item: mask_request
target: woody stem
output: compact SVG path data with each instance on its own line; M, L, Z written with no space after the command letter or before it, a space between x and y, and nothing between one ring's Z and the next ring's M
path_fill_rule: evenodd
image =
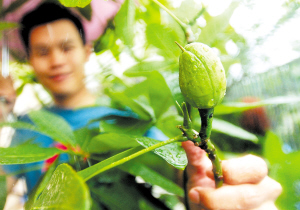
M201 129L199 133L199 134L201 141L199 147L204 150L207 154L213 165L213 170L215 181L216 186L217 188L222 186L223 182L223 176L221 164L221 161L218 156L216 152L216 150L210 139L213 117L214 108L209 108L211 109L198 109L200 115L201 121Z

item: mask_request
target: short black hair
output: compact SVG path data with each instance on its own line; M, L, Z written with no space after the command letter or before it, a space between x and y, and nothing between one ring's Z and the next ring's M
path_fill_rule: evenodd
M19 32L23 43L26 49L27 54L29 54L29 38L31 30L37 26L52 22L57 20L64 19L70 20L70 21L74 23L80 35L84 45L85 43L86 45L86 39L84 30L80 18L74 14L67 8L63 6L60 4L52 2L45 2L41 4L37 7L37 8L30 12L25 15L22 19L20 23L21 25Z

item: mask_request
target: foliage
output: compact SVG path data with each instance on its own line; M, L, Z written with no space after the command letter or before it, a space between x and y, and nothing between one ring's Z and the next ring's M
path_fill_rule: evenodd
M196 4L190 0L183 1L180 8L176 8L168 1L141 1L125 0L115 18L108 26L104 34L94 42L94 49L99 60L109 52L114 58L109 62L101 63L104 71L97 76L104 87L103 98L109 97L104 104L114 108L131 110L139 116L135 119L114 118L114 124L108 119L102 119L96 132L86 127L75 131L60 117L42 110L28 113L34 125L20 122L0 125L30 130L46 135L63 144L68 148L64 151L54 148L43 148L29 142L12 148L0 148L0 164L14 164L27 163L45 160L54 155L67 153L71 157L75 157L78 161L69 163L76 171L66 164L54 163L43 177L39 185L30 196L25 209L59 208L62 204L72 209L168 209L173 209L183 196L183 189L175 183L175 174L187 164L185 154L180 146L181 132L176 126L182 124L183 118L175 102L181 104L184 100L179 88L178 79L178 58L181 50L173 43L177 40L182 46L192 41L197 41L208 44L219 52L226 71L229 66L239 61L227 53L225 46L228 40L247 45L243 37L236 33L228 22L238 4L235 0L223 13L215 17L210 16L204 5ZM223 119L224 115L235 114L255 107L299 101L299 98L275 98L251 104L241 103L223 103L215 108L216 117L213 123L213 132L217 135L221 134L236 141L227 141L232 149L237 141L243 146L248 142L257 145L262 139ZM280 181L288 192L297 195L296 187L291 190L290 185L297 186L297 173L291 167L298 158L298 154L283 154L280 145L271 143L276 140L276 136L269 134L263 147L265 148L263 155L270 161L271 175ZM120 79L113 74L113 65L122 59L124 55L128 56L134 61ZM170 139L165 141L159 141L142 136L154 124ZM90 1L59 1L64 5L84 7L81 11L89 19ZM284 193L278 201L278 205L283 208L294 206L297 201L291 195ZM190 112L195 130L199 130L200 122L197 111L192 108ZM150 185L161 187L165 191L154 198ZM22 75L23 80L34 82L32 74ZM204 18L207 26L200 26L196 21L200 18ZM1 23L0 29L15 26ZM138 183L134 177L139 177L146 183ZM284 179L287 168L290 178ZM221 142L216 138L212 135L212 141ZM188 7L190 14L185 14ZM0 179L0 186L4 182Z
M299 151L286 154L282 151L282 144L280 139L273 133L269 132L266 137L264 145L264 157L269 161L270 167L270 176L276 180L282 185L284 193L280 196L276 203L279 209L299 209L300 204L299 201L300 198L299 189L300 180L298 171L299 171L300 152Z
M0 196L0 208L3 209L4 209L4 206L7 195L6 184L6 176L4 176L0 175L0 186L2 190L1 189Z

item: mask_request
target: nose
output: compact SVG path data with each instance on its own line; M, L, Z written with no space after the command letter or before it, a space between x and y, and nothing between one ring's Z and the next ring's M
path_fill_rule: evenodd
M52 69L55 69L60 68L64 66L66 60L65 55L63 52L58 49L53 49L51 53L50 60Z

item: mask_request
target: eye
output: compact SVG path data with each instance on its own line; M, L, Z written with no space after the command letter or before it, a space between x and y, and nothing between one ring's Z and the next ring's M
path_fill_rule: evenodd
M70 45L63 45L62 48L63 53L64 52L68 52L72 50L74 47Z
M36 53L38 56L47 56L49 54L49 50L45 48L44 48L37 50Z

